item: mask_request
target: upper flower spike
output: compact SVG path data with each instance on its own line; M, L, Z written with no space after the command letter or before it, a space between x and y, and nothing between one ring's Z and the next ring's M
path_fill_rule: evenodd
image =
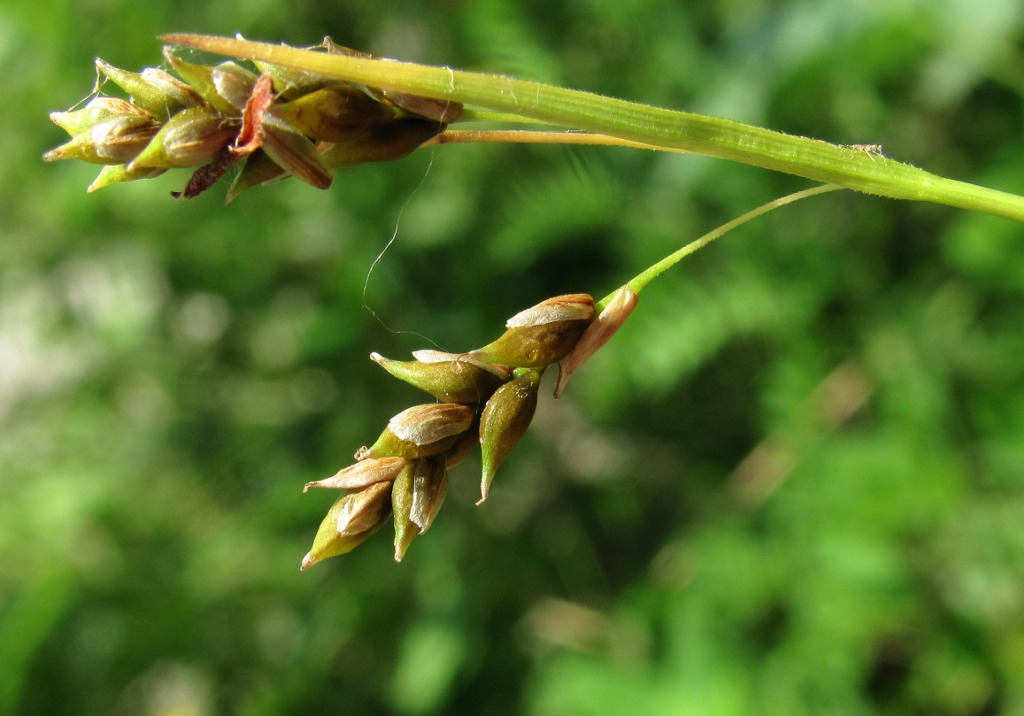
M231 60L212 66L190 63L165 47L164 57L174 74L152 67L135 74L96 59L97 72L126 94L128 99L98 95L81 110L51 113L51 119L72 136L69 142L44 154L44 161L75 159L106 165L89 189L94 190L114 183L152 177L172 168L196 168L185 189L174 196L192 197L207 189L237 160L244 164L229 193L229 201L248 188L282 176L294 176L320 189L331 186L334 168L402 158L442 131L461 114L461 105L367 87L260 62L256 73ZM352 53L326 39L318 50L336 53Z

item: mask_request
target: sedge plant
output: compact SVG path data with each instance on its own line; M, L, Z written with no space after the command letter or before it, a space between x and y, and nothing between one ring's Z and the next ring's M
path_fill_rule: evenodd
M97 59L98 91L112 83L121 96L96 92L82 107L50 115L72 138L44 156L44 160L78 159L102 166L89 191L117 183L153 177L179 167L193 170L177 197L195 197L231 173L228 202L254 186L292 177L326 190L338 169L363 163L398 160L421 147L457 142L572 143L702 154L805 177L816 185L759 207L677 250L599 300L585 293L552 297L509 318L502 334L483 347L459 353L416 351L411 361L390 360L374 352L370 357L390 374L428 393L435 401L414 406L393 417L373 444L356 451L354 464L305 487L340 490L302 563L302 569L353 549L384 524L394 523L394 558L400 561L415 538L429 529L446 495L449 470L480 445L482 466L480 503L486 499L496 472L528 428L536 408L541 377L550 366L559 367L555 395L560 396L570 376L611 337L633 311L644 287L674 264L743 223L792 202L843 188L888 198L927 201L1024 221L1024 197L938 176L888 157L876 146L844 146L724 120L511 78L382 59L341 47L328 38L313 48L300 48L201 35L167 35L164 66L131 73ZM185 59L189 49L231 58L211 65ZM474 122L500 123L501 129L466 128Z

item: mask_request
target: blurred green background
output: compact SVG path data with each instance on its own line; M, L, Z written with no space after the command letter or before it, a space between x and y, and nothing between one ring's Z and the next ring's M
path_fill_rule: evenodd
M747 226L650 285L630 322L554 402L547 394L530 433L503 468L487 504L477 509L478 463L460 465L438 523L396 566L385 532L348 555L299 574L298 566L333 495L301 492L302 483L334 473L398 411L424 399L368 361L370 350L399 358L422 346L466 351L498 335L505 317L550 295L580 291L602 295L670 250L764 201L805 186L807 182L725 162L620 149L458 145L418 152L400 163L345 170L328 193L292 181L252 191L225 208L221 186L190 202L171 200L186 172L85 194L96 168L81 164L42 165L40 154L65 140L45 114L74 104L92 88L94 55L131 70L160 61L159 32L197 31L311 45L328 33L342 44L394 57L504 73L728 117L847 144L882 144L889 155L953 177L1024 193L1024 6L1017 0L731 0L706 4L651 0L500 0L386 3L199 0L146 4L124 0L6 0L0 8L3 160L0 173L0 714L538 714L1024 714L1024 225L942 208L839 193L806 201ZM395 245L365 279L398 224Z

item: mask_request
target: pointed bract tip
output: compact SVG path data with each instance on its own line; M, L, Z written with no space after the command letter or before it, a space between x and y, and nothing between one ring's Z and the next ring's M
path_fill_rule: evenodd
M478 506L482 505L487 499L489 495L489 485L490 481L485 477L481 485L481 498L474 505Z
M556 399L560 397L570 377L598 350L605 345L619 329L634 310L638 302L638 294L627 285L617 290L611 299L596 318L586 328L572 349L559 364L559 377L554 393Z
M317 562L316 558L309 552L303 557L300 567L300 571L304 571L313 565Z

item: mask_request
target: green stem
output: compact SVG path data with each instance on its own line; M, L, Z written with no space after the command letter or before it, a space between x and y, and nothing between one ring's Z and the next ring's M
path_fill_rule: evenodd
M842 189L843 187L826 184L793 193L766 203L737 217L696 239L644 270L624 285L638 295L648 283L684 258L694 253L734 229L760 216L787 205L806 198ZM619 289L600 300L594 308L597 313L604 309L619 290Z
M542 124L541 120L534 120L518 115L500 112L496 112L475 108L465 107L457 120L459 123L466 122L518 123L524 123Z
M506 113L558 126L610 135L666 149L674 149L737 161L863 192L891 198L932 202L1024 221L1024 197L941 177L888 158L870 149L837 145L722 119L662 108L514 78L373 58L364 58L235 39L196 35L170 35L160 38L166 42L230 56L270 62L357 83L471 105L488 111Z

